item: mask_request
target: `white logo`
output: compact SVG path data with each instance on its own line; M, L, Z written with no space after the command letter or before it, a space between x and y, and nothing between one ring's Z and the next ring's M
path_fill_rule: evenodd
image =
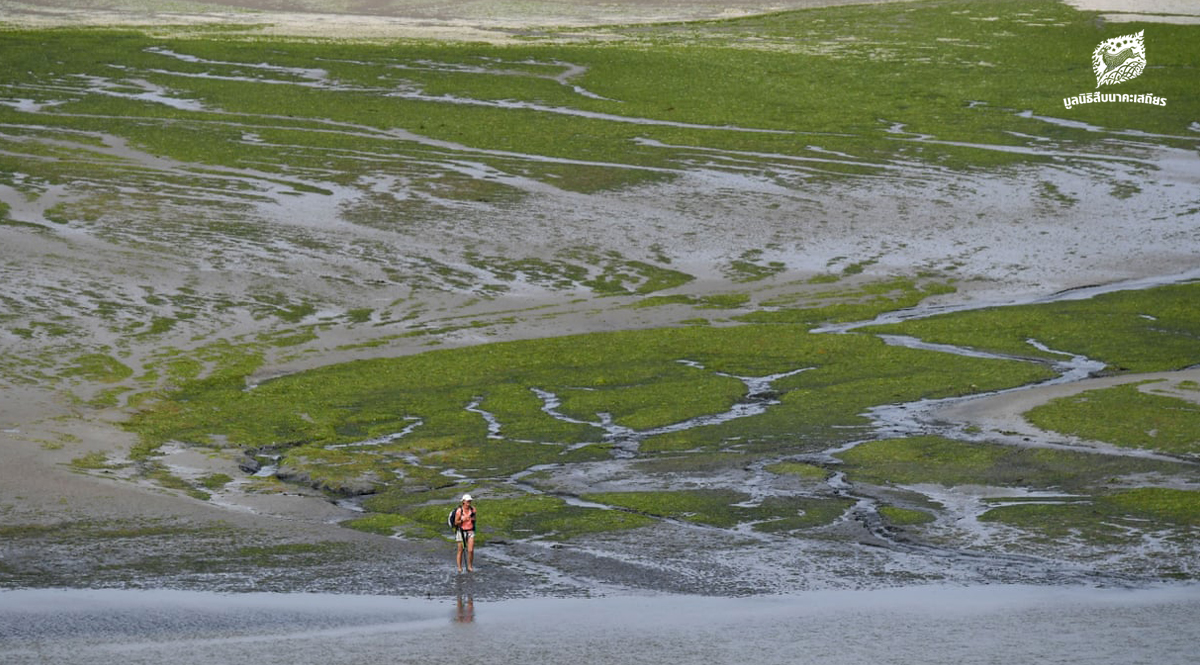
M1144 39L1144 30L1135 33L1102 41L1095 49L1092 56L1092 65L1097 78L1097 87L1122 83L1133 79L1142 74L1146 66ZM1166 106L1168 100L1153 93L1102 93L1093 91L1083 93L1063 99L1064 107L1069 110L1076 105L1099 103L1133 103Z
M1092 58L1093 68L1097 77L1097 86L1117 84L1133 79L1142 73L1146 65L1143 31L1137 33L1109 39L1102 42L1094 50Z

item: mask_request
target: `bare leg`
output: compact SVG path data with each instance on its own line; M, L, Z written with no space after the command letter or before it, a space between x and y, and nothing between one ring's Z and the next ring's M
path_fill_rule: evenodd
M457 544L457 551L456 558L457 570L460 574L463 569L462 563L463 555L463 542L460 540Z
M473 562L473 555L475 543L474 536L467 539L467 565L469 573L474 571Z

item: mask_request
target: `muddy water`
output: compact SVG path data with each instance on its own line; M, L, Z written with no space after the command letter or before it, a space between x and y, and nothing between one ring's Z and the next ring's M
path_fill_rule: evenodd
M1194 643L1200 636L1200 587L1189 585L1138 589L1050 588L1025 586L915 587L870 591L828 591L750 598L669 596L473 601L469 586L459 588L458 596L442 600L393 598L381 596L254 594L236 595L176 591L42 590L0 592L0 661L12 665L42 662L133 665L143 663L204 664L213 663L380 662L417 663L455 661L493 664L563 662L610 663L820 663L830 665L869 663L1062 663L1171 665L1194 662Z

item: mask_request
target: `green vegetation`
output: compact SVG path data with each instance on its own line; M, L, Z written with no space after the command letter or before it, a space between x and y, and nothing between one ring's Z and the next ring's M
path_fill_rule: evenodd
M788 157L810 160L811 168L826 176L875 172L897 158L953 167L987 167L1040 158L1016 152L965 146L1028 145L1044 136L1083 144L1102 137L1081 127L1049 126L1038 117L1062 115L1061 98L1091 87L1087 55L1108 32L1088 14L1049 0L933 0L884 6L828 8L725 21L610 28L603 43L571 43L554 34L517 46L231 39L214 32L201 38L157 37L121 30L6 30L2 75L9 86L55 108L53 115L0 105L0 121L12 123L0 139L16 151L50 152L59 159L22 160L16 153L2 159L31 177L17 185L32 191L40 184L76 183L80 198L56 206L47 216L60 224L106 225L113 210L155 216L185 208L176 186L161 194L121 191L110 183L145 177L72 130L115 133L141 150L193 165L196 184L217 183L213 167L253 168L259 183L321 198L366 178L402 177L428 198L408 199L398 212L393 194L369 190L349 213L359 223L396 228L447 212L462 201L510 205L524 193L495 177L469 176L447 163L414 158L421 168L405 167L406 157L426 156L422 140L461 145L490 168L565 189L588 191L668 178L691 165L697 146L710 151L716 169L759 163L766 172ZM1082 104L1070 113L1074 121L1185 136L1196 109L1190 86L1191 27L1155 24L1154 92L1172 101L1162 112L1146 113L1136 105ZM662 266L624 258L624 268L607 267L587 280L599 291L658 291L683 279ZM737 281L758 281L782 269L753 249L729 263L728 272ZM228 218L219 236L267 245L268 239L250 217ZM313 303L276 304L273 314L295 323L313 312ZM594 94L588 97L555 79L570 65L585 68L571 83ZM898 142L893 125L909 136L927 135L941 142ZM286 240L300 247L322 242L298 231ZM70 137L71 145L18 140ZM624 278L636 272L646 281L635 287ZM298 171L325 175L313 181L296 177ZM853 275L866 264L859 260L843 270ZM415 138L396 138L394 128L411 132ZM32 116L40 126L24 130Z
M94 408L106 408L115 407L120 404L120 396L132 389L127 386L120 386L99 391L93 398L87 401L88 405Z
M1049 376L1045 368L1027 363L966 358L888 346L868 336L816 336L796 326L745 326L729 328L683 328L607 333L495 344L328 367L266 382L247 392L240 377L215 377L189 382L168 399L137 414L129 425L153 446L170 439L204 443L221 434L233 445L248 447L347 444L403 429L416 417L423 423L405 441L405 449L455 467L483 470L492 465L550 461L562 451L555 446L489 441L485 420L464 408L477 398L482 409L504 415L502 434L510 428L522 437L537 436L544 444L582 442L600 434L596 426L571 423L549 416L535 390L549 391L561 399L560 413L589 423L605 412L619 425L643 431L728 409L744 395L744 385L726 374L755 376L813 368L777 382L782 404L763 415L702 429L766 441L789 433L860 422L859 413L870 405L892 401L961 394L1021 384ZM699 362L703 368L679 362Z
M1130 540L1147 527L1162 529L1169 527L1181 527L1189 530L1182 532L1190 535L1200 523L1200 491L1160 488L1141 488L1096 496L1092 500L1026 505L1011 505L993 508L983 515L981 519L1017 526L1054 538L1075 535L1100 541Z
M489 272L496 279L503 283L521 280L559 290L586 287L602 295L644 294L680 286L692 280L692 276L660 266L640 261L629 260L614 252L600 253L586 246L561 251L554 260L535 258L508 259L496 256L481 256L473 252L466 253L470 265ZM492 288L499 292L506 290L501 284Z
M199 484L204 488L211 491L216 491L221 489L226 485L233 482L233 478L227 474L221 473L215 473L204 476L198 480Z
M108 453L101 451L93 451L70 461L73 468L90 470L105 469L110 467L109 462Z
M731 490L693 490L662 492L620 492L589 494L583 497L587 500L617 506L643 514L661 518L668 518L725 528L730 528L742 523L751 523L756 530L772 532L787 531L825 525L840 517L854 502L846 499L815 499L803 497L774 496L763 500L758 505L746 506L749 495Z
M779 298L762 304L776 309L758 311L738 317L740 321L767 323L791 323L815 326L820 324L868 320L883 312L912 307L928 297L956 291L953 286L940 281L916 280L905 278L870 283L854 288L802 296L807 302L796 303L798 297Z
M211 499L211 494L188 481L176 475L160 463L151 462L144 465L141 476L166 489L179 491L193 498L205 501Z
M1030 422L1044 429L1123 446L1183 455L1200 455L1200 404L1162 395L1151 394L1141 389L1144 383L1122 385L1111 388L1086 391L1073 396L1056 399L1025 414Z
M1029 357L1062 359L1064 354L1078 354L1107 363L1113 372L1144 372L1179 369L1193 365L1200 356L1200 309L1194 306L1200 295L1200 281L1136 291L1122 291L1100 295L1086 300L1071 300L1044 304L994 308L949 314L896 324L863 328L871 332L907 334L934 343L952 344ZM1030 344L1031 339L1058 353L1041 351Z
M765 467L765 470L773 473L782 474L794 475L807 480L824 480L829 474L826 470L818 466L810 464L791 462L782 462Z
M1127 488L1128 484L1193 476L1190 468L1169 462L1058 450L967 443L932 436L867 442L841 454L850 481L895 487L928 484L978 486L984 498L981 520L1019 528L1022 541L1034 546L1061 545L1064 537L1095 545L1126 545L1139 543L1149 534L1185 542L1200 517L1200 502L1196 491L1153 487ZM882 505L879 512L889 524L898 526L932 523L937 509L930 511ZM1015 499L995 487L1039 490L1043 495Z
M1154 460L1126 458L1054 449L1017 447L957 441L940 437L927 436L866 442L838 455L844 461L847 475L853 481L877 484L911 485L929 483L947 486L972 485L1018 487L1080 491L1111 482L1120 477L1141 473L1175 474L1183 470L1176 464Z
M449 469L476 480L501 479L540 464L568 465L612 456L611 445L603 440L603 418L638 433L725 411L747 398L741 377L798 372L772 383L776 403L758 415L650 436L640 442L644 474L717 473L746 461L722 452L730 445L764 454L819 449L856 435L862 412L871 405L1008 387L1048 377L1046 368L1034 363L959 357L886 345L871 336L816 335L797 325L741 325L723 328L693 327L605 333L494 344L327 367L268 381L248 390L236 373L192 380L135 415L129 426L142 435L141 456L167 440L286 450L279 466L282 477L338 493L380 492L365 505L376 513L352 522L355 528L418 537L436 535ZM752 509L730 507L745 498L699 495L709 506L698 521L725 526L748 521L758 530L787 531L830 523L846 508L839 500L805 497L773 498ZM646 524L620 511L591 512L544 502L525 507L541 516L487 521L501 539L522 532L550 538ZM647 516L674 517L675 511L648 509L640 503L651 495L591 497ZM771 470L817 480L824 472L804 465L776 465ZM709 450L714 454L655 458L659 452ZM661 492L657 500L674 501L691 495Z
M671 52L681 68L677 79L643 79L642 90L659 90L670 100L688 99L684 81L705 80L694 105L672 104L675 113L704 109L709 117L732 110L748 99L761 100L762 106L746 115L782 123L798 111L812 131L848 131L864 137L880 130L879 119L903 124L905 131L955 141L1001 144L1018 139L1001 135L1007 131L1040 134L1047 129L1006 110L1031 108L1034 115L1062 116L1062 97L1094 88L1087 57L1100 39L1141 29L1141 24L1107 25L1064 4L1044 1L990 2L928 0L887 6L866 5L781 13L743 19L609 30L659 48L684 43L730 69L728 75L710 78L693 75L686 53ZM1119 109L1085 105L1072 109L1072 118L1104 126L1140 127L1153 123L1166 133L1179 134L1187 121L1188 113L1147 114L1132 106ZM1165 53L1164 68L1186 70L1188 30L1156 24L1150 27ZM913 155L950 161L984 159L984 155L947 151L913 151ZM1187 97L1185 77L1163 76L1153 83L1171 88L1170 99ZM744 97L722 94L726 86L744 86ZM595 90L606 95L621 86L612 84ZM753 58L755 65L738 70L732 68ZM855 85L831 85L831 81L855 81ZM776 67L775 56L791 60ZM1060 135L1075 137L1073 129Z
M718 294L703 296L696 296L681 294L673 295L647 297L629 306L636 309L669 305L687 305L699 309L732 309L745 307L750 304L750 296L746 294Z
M133 370L115 358L102 354L85 354L76 359L74 366L62 373L67 376L77 376L90 380L105 383L111 383L120 381L132 376Z
M889 505L884 505L879 508L879 512L890 525L897 526L910 526L930 523L936 519L934 515L927 511L923 510L910 509Z
M347 312L347 318L354 323L366 323L370 321L374 312L374 310L370 308L355 308Z
M736 282L752 282L759 281L783 272L787 268L783 262L773 261L761 264L762 250L750 250L745 252L737 259L731 262L724 272Z

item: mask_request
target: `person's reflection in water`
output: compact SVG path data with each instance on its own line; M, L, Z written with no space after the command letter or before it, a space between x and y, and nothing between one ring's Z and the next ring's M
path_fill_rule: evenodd
M473 623L475 618L475 613L473 597L473 592L469 585L465 585L460 581L456 586L457 605L454 620L457 623Z

